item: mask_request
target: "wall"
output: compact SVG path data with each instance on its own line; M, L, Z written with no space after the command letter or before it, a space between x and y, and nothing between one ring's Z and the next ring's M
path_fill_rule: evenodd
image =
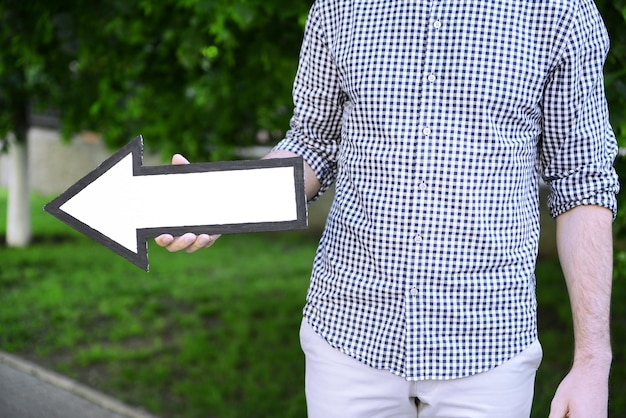
M75 136L69 144L62 142L57 131L52 129L36 127L29 130L29 169L31 190L46 195L57 195L95 168L111 154L95 134L85 133ZM8 184L8 170L10 162L3 153L0 157L0 186L5 188ZM149 165L162 164L157 156L149 155L144 155L144 164Z

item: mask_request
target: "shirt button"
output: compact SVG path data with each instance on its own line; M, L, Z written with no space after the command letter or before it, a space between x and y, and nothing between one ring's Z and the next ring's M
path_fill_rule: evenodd
M417 243L421 243L423 240L423 238L421 234L417 234L416 236L415 234L414 241Z
M435 75L431 74L427 76L427 78L429 82L433 82L435 81L437 77Z
M422 181L418 186L418 189L422 191L426 190L427 189L427 185L426 183Z
M433 21L433 27L437 29L439 29L442 25L443 24L439 21L435 21L434 23Z
M432 132L430 128L427 127L422 129L422 133L425 135L430 135Z
M418 287L412 287L409 292L411 296L417 296L419 292L417 288Z

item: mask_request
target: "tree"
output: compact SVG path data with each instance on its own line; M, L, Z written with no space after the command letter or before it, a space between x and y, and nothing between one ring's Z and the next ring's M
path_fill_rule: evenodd
M22 2L14 0L4 0L0 5L0 138L5 138L1 145L4 150L9 149L11 165L7 234L7 243L12 246L26 246L30 239L30 204L28 182L27 157L28 153L27 134L29 126L31 109L35 103L44 106L48 103L52 103L67 79L67 62L60 38L55 35L53 18L57 12L55 2Z
M81 129L94 129L100 131L109 145L117 147L139 133L143 134L148 145L169 153L174 150L196 158L224 159L236 145L251 144L260 130L268 132L283 131L288 124L291 108L291 86L295 73L304 20L311 3L276 0L272 2L254 0L166 0L162 2L102 0L75 18L75 37L78 41L77 54L74 66L76 71L75 89L84 94L63 105L63 124L67 133Z
M27 136L31 109L55 108L60 112L62 130L65 138L85 129L98 131L109 146L118 147L139 133L145 136L147 146L169 153L175 150L195 159L227 159L236 146L253 143L258 132L267 132L269 140L276 139L288 124L291 105L290 89L296 67L304 20L310 3L276 0L272 2L255 0L165 0L161 2L116 0L85 2L77 0L5 0L0 5L0 138L7 138L11 132L14 140L2 143L12 154L15 184L11 184L7 241L11 245L26 245L30 235L28 209Z

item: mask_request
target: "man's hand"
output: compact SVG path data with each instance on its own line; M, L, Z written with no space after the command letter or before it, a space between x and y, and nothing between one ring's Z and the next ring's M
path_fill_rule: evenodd
M179 251L183 250L189 253L195 252L200 249L209 247L218 239L220 235L215 235L187 233L179 237L175 237L169 234L164 234L157 237L155 241L159 246L164 247L171 252ZM172 164L174 165L189 164L189 161L179 154L175 154L172 158Z
M606 418L608 415L607 407L608 393L608 372L610 361L605 364L578 366L575 365L561 383L558 388L552 402L549 418Z

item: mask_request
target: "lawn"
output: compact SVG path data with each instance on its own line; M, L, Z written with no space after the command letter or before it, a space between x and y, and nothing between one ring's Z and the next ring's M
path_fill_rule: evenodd
M304 417L303 360L298 341L298 327L317 237L304 233L278 233L223 236L213 248L193 254L171 254L150 243L150 273L146 273L92 241L79 235L39 209L48 199L35 195L33 217L34 244L27 249L10 249L0 245L0 348L50 368L162 417ZM546 417L551 397L560 379L566 373L571 356L571 326L566 292L558 264L553 260L541 260L538 266L540 334L544 349L544 361L538 373L533 417ZM626 288L620 275L615 282L613 320L615 358L611 383L611 417L626 416L625 369L626 316L623 303ZM6 192L0 190L0 236L5 233Z

